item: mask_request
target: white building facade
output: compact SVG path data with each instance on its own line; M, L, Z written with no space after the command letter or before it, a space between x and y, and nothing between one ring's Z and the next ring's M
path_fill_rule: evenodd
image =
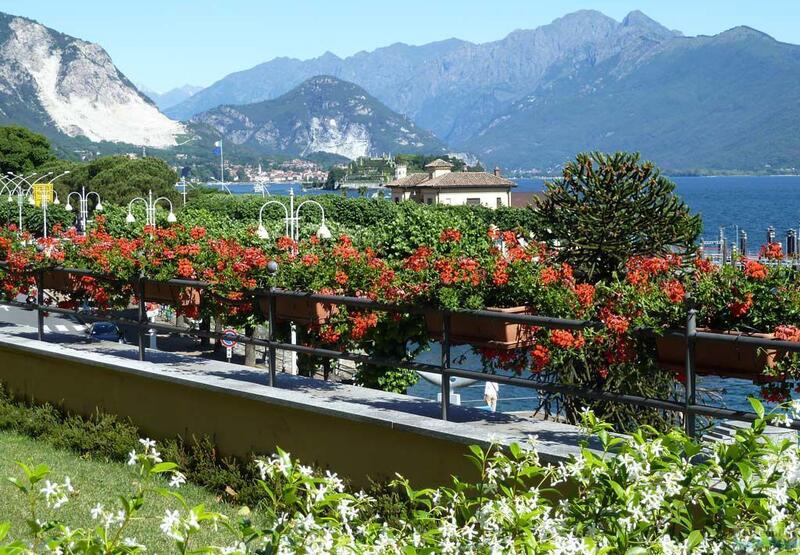
M439 158L425 166L426 173L407 174L406 166L398 165L395 171L395 180L386 185L391 191L391 197L396 203L410 200L425 204L466 205L480 205L493 209L511 205L511 191L516 185L513 181L503 178L497 168L494 173L480 172L452 172L452 164Z

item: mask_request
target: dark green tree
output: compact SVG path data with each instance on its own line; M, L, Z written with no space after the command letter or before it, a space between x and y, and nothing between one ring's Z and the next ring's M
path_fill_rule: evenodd
M70 174L56 182L59 195L65 194L66 190L72 191L79 190L82 186L99 193L104 202L125 204L134 197L147 195L149 190L153 191L154 196L168 196L174 203L179 196L174 186L178 179L176 172L164 161L155 157L132 159L125 156L111 156L97 159L87 164L77 164L70 168Z
M337 166L330 166L327 179L324 185L326 189L333 189L338 181L340 182L344 180L347 174L347 169Z
M4 174L8 172L30 174L39 167L54 158L49 140L44 136L30 131L24 127L16 126L0 126L0 170Z
M558 258L571 263L582 278L593 281L607 279L624 268L625 263L631 256L663 254L673 248L692 252L702 226L699 215L691 215L688 207L674 192L675 184L661 174L651 162L642 162L638 153L617 153L613 155L595 152L580 154L565 166L562 178L546 183L546 193L537 210L538 226L543 239L558 245Z

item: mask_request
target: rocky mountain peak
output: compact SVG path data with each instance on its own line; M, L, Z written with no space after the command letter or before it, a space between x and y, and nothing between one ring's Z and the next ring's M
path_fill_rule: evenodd
M635 10L629 13L622 21L622 27L634 28L640 31L648 32L668 38L674 36L682 36L680 32L670 30L645 14L641 11Z
M183 126L161 114L151 101L139 93L135 86L115 67L110 57L101 46L54 31L30 19L3 14L0 23L0 120L23 122L34 129L52 135L84 136L94 141L109 141L161 147L175 144L175 136L184 131Z
M767 34L748 26L741 25L725 31L711 38L717 42L736 41L751 39L765 40L771 42L777 42L774 38Z
M193 123L209 126L228 140L266 154L300 156L308 156L318 153L334 154L348 159L394 152L446 152L444 146L436 137L416 126L413 122L389 109L359 86L330 75L317 75L309 78L288 92L273 100L237 106L223 106L200 114L192 118Z

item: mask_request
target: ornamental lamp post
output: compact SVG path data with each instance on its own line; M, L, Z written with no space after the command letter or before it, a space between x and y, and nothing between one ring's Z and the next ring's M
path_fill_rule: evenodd
M49 195L43 194L41 196L41 202L43 214L43 237L47 239L47 229L48 225L47 220L47 212L49 201ZM67 170L53 178L50 182L51 185L58 179L71 172ZM53 173L49 172L37 179L32 185L32 189L33 191L33 186ZM57 193L53 190L54 198L53 205L59 205L60 203ZM28 201L35 205L35 200L32 193Z
M128 211L126 218L126 223L135 223L136 219L131 210L134 203L138 201L145 205L146 217L146 224L155 229L156 223L156 209L159 202L162 201L166 202L169 208L169 213L166 220L170 223L175 223L177 220L173 210L173 205L169 198L165 197L159 197L154 200L152 190L150 190L146 199L142 197L136 197L129 202Z
M289 210L284 203L276 200L266 201L259 209L258 227L256 233L258 237L265 240L270 238L270 236L263 224L263 211L267 206L272 204L280 206L284 211L285 215L284 219L285 231L285 236L290 236L289 223L290 219Z
M290 203L288 209L283 202L275 200L268 201L262 205L259 211L258 227L255 234L262 239L269 239L269 234L263 223L263 211L266 206L273 204L278 204L283 208L285 216L284 221L285 231L286 235L295 241L299 241L300 227L300 221L301 209L306 205L316 206L321 211L321 224L316 233L317 237L324 240L330 239L332 235L325 222L325 211L321 204L312 200L307 200L301 203L295 209L294 200L295 197L293 187L290 187ZM293 374L298 374L297 363L297 352L291 351L291 370ZM297 338L296 325L292 323L290 329L290 343L296 344ZM277 265L274 270L277 271Z
M67 197L67 202L64 208L69 212L73 211L73 207L70 202L70 198L74 195L78 197L78 220L80 223L80 231L85 237L88 224L88 202L90 197L94 195L96 199L95 211L100 212L104 211L100 196L97 192L93 191L85 192L85 186L81 186L81 191L74 191L69 193Z
M307 200L302 202L295 208L294 201L295 197L293 187L290 190L290 204L288 209L285 204L276 200L272 200L268 201L262 205L259 211L258 226L256 232L257 236L262 239L269 239L269 234L263 223L263 211L266 206L273 204L279 205L283 208L285 215L284 221L285 227L285 235L298 242L300 233L301 209L307 205L315 206L321 211L321 224L315 235L320 239L329 239L333 236L326 224L325 211L321 204L313 200Z
M29 196L32 189L32 185L29 180L38 174L34 172L26 176L21 174L15 174L10 171L6 173L10 176L9 183L13 185L13 189L9 190L8 202L13 202L12 195L16 195L18 207L18 232L21 233L23 229L23 205L25 197ZM33 204L32 197L28 199L29 204ZM28 185L26 189L23 185L23 182Z

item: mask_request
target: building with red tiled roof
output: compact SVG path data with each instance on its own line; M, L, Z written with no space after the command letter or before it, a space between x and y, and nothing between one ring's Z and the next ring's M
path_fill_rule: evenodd
M494 173L480 172L452 172L452 164L442 159L437 159L425 166L426 172L407 175L405 166L397 165L395 172L395 180L387 184L393 200L397 202L410 200L427 204L468 205L481 205L493 208L511 205L511 189L516 186L514 182L501 176L499 168L495 169Z

